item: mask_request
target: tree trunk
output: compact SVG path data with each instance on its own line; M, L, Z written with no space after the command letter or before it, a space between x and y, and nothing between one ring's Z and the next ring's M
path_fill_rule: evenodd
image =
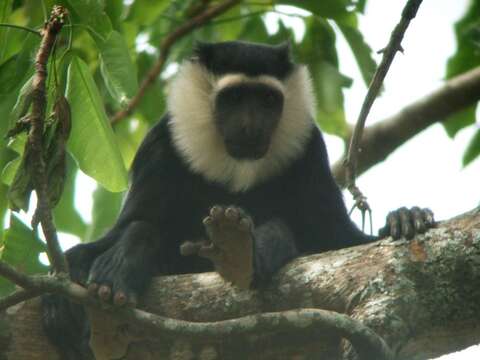
M385 240L366 245L299 258L286 265L274 279L269 287L261 291L239 290L225 283L216 273L157 277L140 306L150 312L172 318L198 322L210 322L241 317L245 315L302 308L320 308L347 314L371 328L389 344L398 359L412 360L427 359L464 348L480 342L480 208L442 223L436 228L410 242ZM210 337L178 337L158 336L119 321L106 312L91 309L92 343L98 359L202 359L357 359L348 342L340 340L339 334L306 324L304 330L289 331L279 322L279 331L265 331L261 329L249 335L214 339ZM0 319L0 359L18 360L57 359L54 348L49 346L41 328L38 300L32 300L10 309Z

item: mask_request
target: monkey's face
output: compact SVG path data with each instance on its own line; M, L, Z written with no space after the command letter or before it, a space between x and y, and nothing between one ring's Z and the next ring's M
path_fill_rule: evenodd
M247 160L256 160L262 158L268 151L272 135L280 120L283 111L284 97L280 90L266 84L245 82L224 87L215 95L214 110L216 126L222 137L228 153L232 158Z

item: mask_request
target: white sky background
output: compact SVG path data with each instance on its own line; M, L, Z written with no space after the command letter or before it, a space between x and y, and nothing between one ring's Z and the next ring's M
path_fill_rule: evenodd
M401 147L384 162L376 166L360 177L357 183L367 197L373 210L374 232L383 225L388 211L404 206L430 207L438 219L446 219L472 209L480 203L480 187L478 183L480 171L480 158L463 170L461 163L462 155L475 130L474 126L463 130L452 141L440 125L434 125ZM408 104L431 92L443 83L446 61L455 50L455 41L452 24L462 16L467 7L468 0L425 0L416 17L410 25L402 44L406 53L397 55L385 81L385 91L375 102L367 121L368 125L394 114ZM405 1L368 0L365 15L360 17L360 28L368 44L376 51L386 46L392 29L399 20ZM352 87L344 92L347 117L350 123L355 122L366 91L357 66L347 45L342 37L338 35L338 43L341 71L354 79ZM92 200L90 195L96 184L85 176L79 176L76 205L86 221L90 221ZM337 137L325 136L332 164L343 152L343 144ZM480 358L480 345L458 354L441 357L442 360L463 360ZM78 241L75 237L59 234L63 244L67 249ZM282 16L286 23L291 23L301 34L302 30L301 20ZM269 27L275 27L275 16L268 15ZM346 206L351 207L351 196L345 192Z

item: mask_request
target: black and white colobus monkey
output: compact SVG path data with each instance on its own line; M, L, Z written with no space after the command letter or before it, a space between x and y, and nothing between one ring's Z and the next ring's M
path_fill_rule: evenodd
M213 270L212 262L224 278L241 287L259 287L266 283L279 268L296 256L362 244L377 239L361 232L349 219L340 191L332 176L322 135L313 122L315 108L312 87L306 67L292 63L287 45L271 46L240 42L227 42L214 44L199 44L192 59L182 65L168 92L168 113L148 134L139 149L133 164L131 187L118 220L111 230L97 242L79 245L66 252L73 280L87 286L92 296L117 305L134 304L156 274L180 274ZM77 339L87 328L78 308L56 295L43 298L47 331L54 342L63 346L65 359L81 359L82 348ZM433 214L428 210L402 208L390 214L382 235L411 238L415 232L423 232L433 224Z

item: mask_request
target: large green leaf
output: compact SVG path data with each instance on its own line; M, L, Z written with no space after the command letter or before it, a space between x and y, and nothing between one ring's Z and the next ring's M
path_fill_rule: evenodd
M11 12L12 8L13 0L0 0L0 23L8 23L8 18ZM12 30L10 29L0 27L0 64L2 63L4 58L6 54L7 46L7 40L8 32Z
M116 192L125 190L127 186L127 173L112 129L107 118L99 92L87 65L79 58L74 56L68 69L66 96L71 106L72 122L72 129L68 144L68 148L82 171L95 179L110 191Z
M95 191L93 195L93 200L94 202L92 212L92 222L87 230L86 241L92 241L96 240L101 236L112 226L118 215L120 210L123 197L123 193L112 193L99 186Z
M39 258L39 254L46 251L46 246L36 235L30 228L23 223L13 214L10 219L10 226L5 232L4 239L0 248L0 258L19 270L28 274L47 273L48 267L40 263ZM14 286L6 280L0 277L0 295L4 295L13 290Z
M70 6L68 7L76 24L78 22L88 27L89 30L95 38L99 37L106 41L112 30L112 25L109 17L105 12L105 5L104 0L65 0Z
M100 69L107 88L112 97L121 105L126 105L131 97L135 95L138 90L137 75L136 69L130 57L126 42L121 34L116 31L112 31L109 36L106 42L99 44L100 52Z
M477 130L477 131L473 137L468 145L464 155L463 158L463 165L465 166L469 164L476 158L480 155L480 130Z
M317 99L317 112L316 121L324 131L340 136L345 136L348 130L343 105L344 100L343 95L342 88L350 85L351 81L339 72L337 54L335 44L335 34L329 23L325 20L317 18L311 18L306 21L308 37L307 35L298 47L298 56L301 62L307 64L310 70Z
M477 66L480 64L480 0L471 0L469 8L463 18L458 21L455 25L455 32L457 43L457 49L454 55L448 60L446 72L446 77L451 78ZM462 113L452 115L448 120L443 123L448 135L451 137L455 136L457 132L463 128L472 124L475 122L475 107L471 107Z
M368 44L365 41L362 34L358 29L358 24L357 15L353 13L349 13L348 15L340 17L336 20L337 25L345 38L351 49L358 65L363 79L367 85L369 85L377 66L372 54L372 50Z

